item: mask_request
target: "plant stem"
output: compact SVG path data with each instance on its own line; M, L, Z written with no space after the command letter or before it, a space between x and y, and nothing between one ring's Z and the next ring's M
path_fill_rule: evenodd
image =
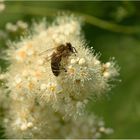
M76 16L80 16L84 18L85 22L97 27L110 31L119 33L130 34L139 34L140 32L140 27L136 26L137 27L127 26L119 25L117 24L106 21L105 21L94 16L89 15L85 14L72 11ZM32 6L32 8L29 4L29 6L22 5L18 5L14 4L15 5L10 4L12 5L7 6L7 10L4 11L5 14L18 13L19 15L19 13L32 15L47 16L48 16L52 17L57 15L58 12L62 13L66 12L64 10L54 9L50 9L47 7L38 7Z

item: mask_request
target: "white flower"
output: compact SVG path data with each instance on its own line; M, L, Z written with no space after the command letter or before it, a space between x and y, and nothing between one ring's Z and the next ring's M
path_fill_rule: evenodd
M47 84L43 83L45 84L41 84L40 88L41 90L45 90L47 88Z
M68 138L85 139L89 138L92 139L102 138L100 137L104 134L110 134L114 131L110 128L106 128L103 124L103 126L100 126L99 123L103 121L102 120L93 115L87 115L80 117L81 118L71 120L71 123L68 125L64 126L64 130L65 130L63 133L63 129L61 133L67 137L65 138ZM107 133L108 132L110 133Z
M11 32L16 32L17 30L17 26L12 24L13 23L7 23L6 26L6 30L10 31Z
M6 135L12 138L54 138L59 137L65 138L69 137L74 138L96 138L107 131L104 126L99 127L96 123L96 119L89 118L80 118L84 113L84 109L89 100L93 96L97 96L110 89L110 81L119 75L118 68L113 60L111 60L106 63L102 63L99 59L98 55L92 53L88 48L81 34L81 29L80 22L73 16L68 17L64 16L56 19L56 21L50 26L46 27L46 22L44 21L39 24L34 24L31 36L22 38L18 43L9 43L10 47L7 51L7 58L10 62L10 66L8 68L6 73L3 73L6 80L6 85L4 90L6 93L8 88L9 97L5 96L5 97L10 99L8 111L7 111L5 116L9 121L5 122ZM59 71L59 75L55 76L51 67L51 59L53 52L57 53L56 48L60 45L66 45L66 43L70 43L78 53L73 53L69 56L65 57L61 54L57 54L57 58L60 57L60 61L56 60L56 64L60 63L59 67L53 66ZM18 21L15 27L28 28L25 22ZM11 24L7 24L7 30L15 30ZM75 119L79 119L76 122ZM74 131L71 129L74 128Z
M28 24L27 23L20 20L18 21L17 22L17 26L22 29L26 29L28 26Z
M80 64L78 65L84 65L86 61L84 58L81 58L78 63Z
M6 24L6 30L10 32L16 32L20 30L24 30L23 31L27 29L28 28L28 24L27 23L20 20L19 21L18 20L16 24L14 24L10 22ZM0 4L0 9L2 5L3 4Z

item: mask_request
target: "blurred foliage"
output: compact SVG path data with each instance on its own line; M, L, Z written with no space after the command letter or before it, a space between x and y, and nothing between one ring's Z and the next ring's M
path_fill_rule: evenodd
M93 23L96 22L94 18L92 23L88 22L88 21L84 24L83 29L86 39L88 40L89 46L93 46L96 52L101 52L102 56L101 57L102 61L107 61L110 57L114 56L116 59L121 69L120 74L122 75L119 77L122 81L121 83L117 83L116 87L112 89L109 94L101 99L91 103L88 108L89 110L95 112L99 116L103 116L106 123L106 126L114 128L114 133L106 138L140 138L140 88L140 60L139 62L140 51L140 2L136 1L112 1L108 2L100 1L94 2L88 1L90 2L79 1L81 2L67 1L58 2L44 1L41 2L37 1L20 1L16 2L5 1L6 8L0 15L0 30L5 30L5 25L9 22L16 23L17 20L22 20L27 22L30 24L33 19L39 20L43 17L47 17L49 19L53 19L53 17L57 12L65 10L75 13L75 12L86 15L90 15L90 17L96 17L102 21L106 21L110 24L116 24L124 27L124 28L128 26L133 29L139 29L135 32L126 32L122 30L117 33L114 28L114 25L111 29L92 24ZM0 38L0 52L7 46L3 43L6 41L2 38ZM4 61L0 60L0 64L4 69L6 65ZM20 38L18 37L13 37L7 36L13 40ZM2 131L0 133L0 138L2 138ZM98 22L100 26L100 20ZM1 131L2 130L0 126Z

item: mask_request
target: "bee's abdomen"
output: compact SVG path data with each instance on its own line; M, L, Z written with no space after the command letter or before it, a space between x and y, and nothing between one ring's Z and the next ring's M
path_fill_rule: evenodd
M59 56L58 58L57 55L53 55L51 59L51 68L54 75L57 76L60 74L60 67L61 57Z
M51 68L54 75L57 76L60 74L60 69L58 64L56 64L56 61L55 63L51 63Z

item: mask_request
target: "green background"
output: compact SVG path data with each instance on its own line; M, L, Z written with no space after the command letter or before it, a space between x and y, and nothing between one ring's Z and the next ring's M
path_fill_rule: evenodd
M100 59L105 62L111 57L115 57L121 69L119 78L123 82L116 82L116 86L105 96L98 99L94 102L94 101L91 102L88 108L91 112L95 112L99 116L103 117L107 127L111 127L114 129L114 133L103 138L140 138L140 2L128 1L109 2L97 1L92 2L76 1L60 1L54 2L44 1L40 2L34 1L20 1L16 2L5 1L6 9L0 13L0 30L5 30L5 24L8 22L16 23L17 20L22 20L31 23L33 19L38 20L43 18L41 17L49 17L49 20L53 19L57 12L65 10L73 13L77 12L85 16L90 15L90 19L85 19L85 23L83 26L83 31L88 42L89 46L93 46L96 51L102 54ZM6 48L5 41L4 39L0 39L0 51ZM102 20L112 25L113 24L121 25L121 27L111 26L106 26L104 23L101 25ZM13 40L18 39L18 36L10 35L7 38ZM6 63L0 59L0 64L4 71ZM0 129L0 138L3 138L3 129ZM130 30L126 31L124 27L128 27L129 26ZM101 20L96 21L95 17ZM89 20L92 19L92 21Z

